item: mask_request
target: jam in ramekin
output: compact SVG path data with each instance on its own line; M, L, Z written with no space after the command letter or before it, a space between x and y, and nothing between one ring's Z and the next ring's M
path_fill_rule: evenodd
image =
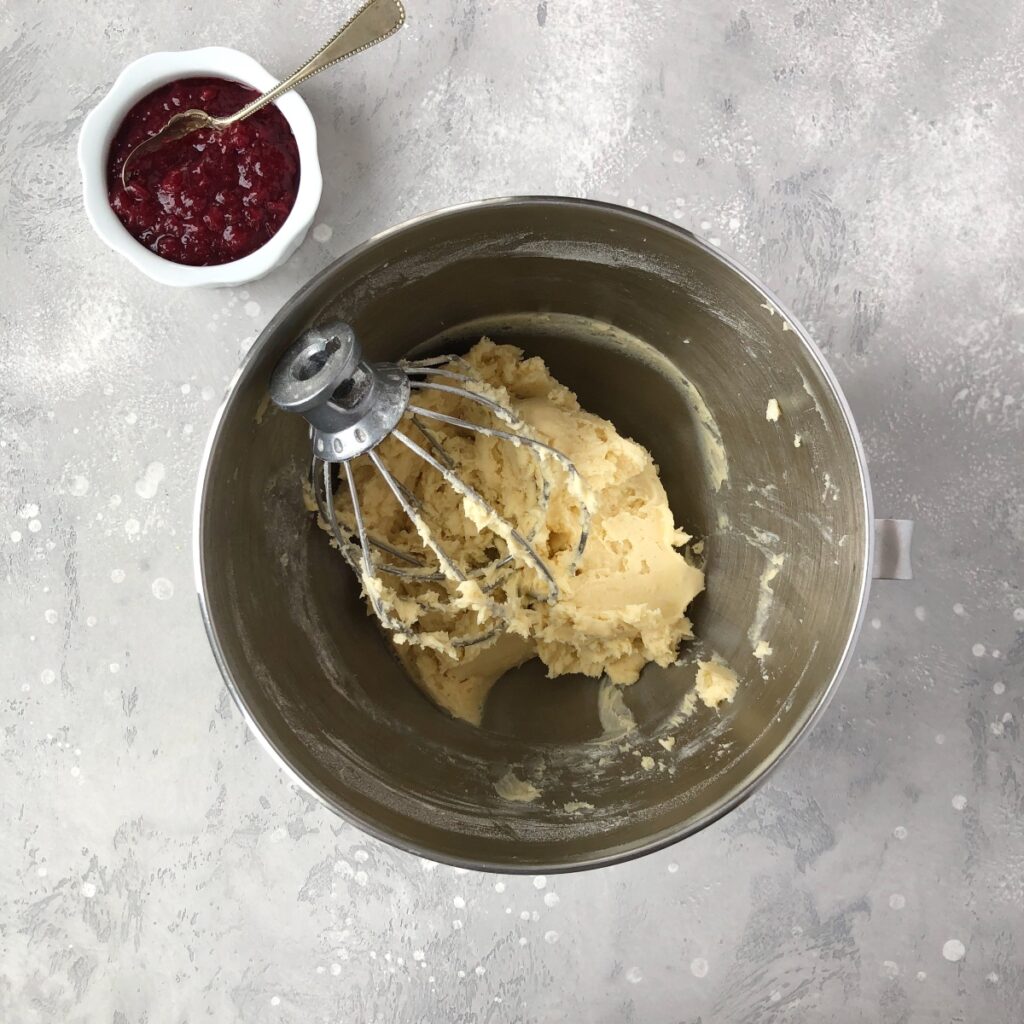
M237 82L199 76L172 82L147 95L129 111L112 142L108 162L108 192L111 208L134 238L161 257L182 264L196 266L218 265L237 260L257 250L279 230L291 210L297 194L300 173L297 143L285 116L272 104L221 131L203 129L133 160L127 189L121 182L121 165L134 147L162 128L173 114L196 108L218 117L234 113L259 94Z

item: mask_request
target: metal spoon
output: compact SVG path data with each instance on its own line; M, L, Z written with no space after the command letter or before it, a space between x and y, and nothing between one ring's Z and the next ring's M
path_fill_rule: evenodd
M122 184L127 188L129 177L129 166L139 157L157 149L165 143L176 140L203 128L223 129L250 116L313 75L346 58L369 48L397 32L405 22L405 12L400 0L369 0L340 31L307 62L288 78L261 95L233 114L217 118L201 110L193 109L173 115L160 131L143 141L129 153L122 166L121 174Z

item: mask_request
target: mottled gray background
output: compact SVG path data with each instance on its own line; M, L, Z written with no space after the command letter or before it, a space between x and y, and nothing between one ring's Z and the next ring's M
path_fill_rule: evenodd
M102 0L82 6L9 0L0 9L0 518L0 805L0 1017L5 1022L506 1022L1019 1021L1024 1000L1024 763L1020 743L1024 650L1024 347L1022 329L1024 15L1020 3L598 0L414 0L401 37L302 88L320 126L326 189L315 232L285 268L246 290L179 294L148 282L94 238L82 213L74 152L79 124L127 61L152 50L232 43L285 74L334 30L350 4ZM368 839L295 791L251 738L221 684L196 611L190 560L190 502L203 440L226 380L260 328L299 284L366 235L419 212L466 199L526 191L610 198L682 223L738 257L778 291L818 337L852 402L871 458L878 513L917 518L916 582L876 586L855 663L824 720L760 793L718 825L675 848L619 868L576 876L504 879L432 866Z

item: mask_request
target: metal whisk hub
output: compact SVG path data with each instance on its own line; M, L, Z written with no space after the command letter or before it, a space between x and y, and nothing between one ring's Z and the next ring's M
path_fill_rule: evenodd
M395 364L365 362L351 326L339 320L333 320L306 331L277 364L270 383L271 399L283 410L301 414L311 424L314 452L325 462L342 463L371 450L393 431L408 406L411 390L407 373Z

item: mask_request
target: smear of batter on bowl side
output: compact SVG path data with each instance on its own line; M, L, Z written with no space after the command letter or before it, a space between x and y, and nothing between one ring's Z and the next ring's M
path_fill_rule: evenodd
M459 475L527 537L551 570L561 592L555 604L536 599L536 582L521 572L506 573L501 585L509 615L503 630L484 642L460 648L451 641L486 626L494 604L473 579L458 585L442 580L427 587L382 573L372 585L385 588L400 620L438 638L431 648L408 645L398 633L391 635L400 659L426 694L454 716L479 725L488 693L502 674L533 657L539 657L552 677L573 673L606 678L600 714L606 731L628 732L629 716L617 687L635 682L646 664L671 665L681 641L693 635L686 607L704 587L704 574L681 550L692 538L676 525L654 459L642 445L620 435L612 423L582 409L574 395L554 378L540 358L525 358L519 349L482 339L465 358L487 394L509 407L527 424L533 436L564 453L574 463L586 486L586 501L591 513L589 539L576 573L571 569L580 527L580 493L558 467L544 466L552 485L546 511L541 500L543 477L537 460L525 446L453 429L437 432ZM463 566L491 561L503 542L485 528L476 509L395 438L389 436L376 450L390 471L420 503L441 545ZM368 533L391 545L433 561L417 531L374 468L363 457L352 464ZM487 424L490 413L456 395L419 391L415 401L440 412ZM353 521L347 494L342 487L335 498L340 521ZM430 588L446 597L431 602Z

